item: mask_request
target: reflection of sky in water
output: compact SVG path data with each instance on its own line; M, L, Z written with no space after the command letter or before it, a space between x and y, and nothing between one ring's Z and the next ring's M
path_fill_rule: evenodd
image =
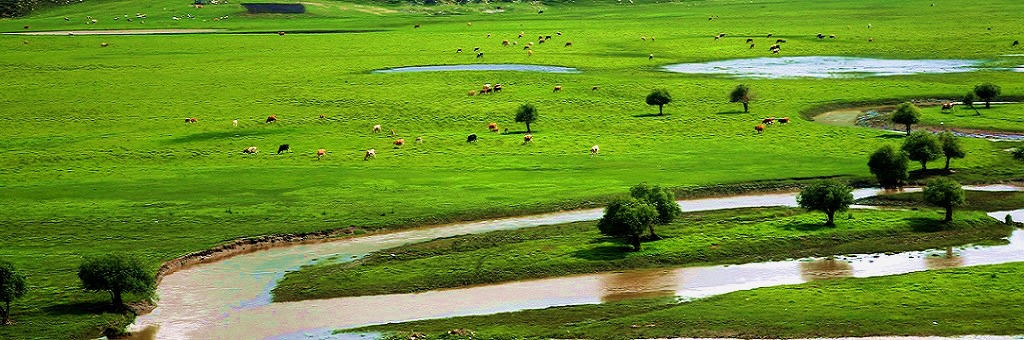
M849 78L875 76L909 75L927 73L953 73L974 71L981 61L975 60L899 60L841 57L781 57L777 58L763 58L728 60L702 63L689 63L664 66L665 70L678 73L726 75L739 77L760 78L791 78L800 77L823 78Z
M390 73L413 72L427 72L450 71L514 71L533 72L556 73L578 73L579 71L574 68L553 66L514 64L471 64L467 65L451 65L423 66L403 67L373 71L373 73Z

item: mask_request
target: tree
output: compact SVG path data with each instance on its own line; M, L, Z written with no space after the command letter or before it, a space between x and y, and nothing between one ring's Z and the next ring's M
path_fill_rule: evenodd
M911 132L911 125L919 122L922 115L919 109L913 103L905 102L906 103L899 104L893 113L890 118L893 123L900 124L904 124L906 128L906 132L909 136Z
M1017 147L1012 150L1011 153L1014 159L1024 161L1024 147Z
M967 92L961 101L965 105L966 105L975 111L977 115L980 115L980 113L974 105L974 104L978 99L977 95L973 92Z
M943 155L946 157L945 170L950 171L950 162L951 158L964 158L966 155L966 151L957 138L952 132L946 131L939 134L938 138L942 146Z
M871 173L875 175L881 187L891 189L901 187L904 181L908 179L908 167L909 159L905 153L898 151L891 145L885 145L877 150L870 156L868 164Z
M745 113L749 112L748 108L748 104L751 99L752 94L749 86L743 84L739 84L730 94L730 102L735 103L739 102L743 104L744 110Z
M974 88L974 92L981 100L985 101L985 107L990 109L990 103L993 99L1001 94L1001 88L997 85L990 83L986 83L978 85Z
M657 213L656 224L667 224L671 222L682 213L680 206L675 201L675 197L674 192L669 189L658 186L651 186L646 183L641 183L629 189L632 197L655 207ZM651 224L649 228L651 239L661 239L654 231L654 224Z
M927 170L927 161L937 160L943 153L943 145L935 135L927 131L916 131L908 136L905 140L901 148L907 155L910 160L918 161L921 165L923 170Z
M823 211L827 216L826 226L834 226L834 214L837 212L847 210L854 200L852 193L853 188L839 181L830 179L821 181L814 183L803 189L797 197L797 201L799 206L810 211Z
M621 238L633 247L633 251L641 251L641 246L640 242L643 232L656 222L658 218L658 214L657 209L653 206L640 200L633 198L615 200L605 208L604 216L598 222L598 229L604 235Z
M516 122L525 123L527 129L527 133L532 133L530 125L538 119L538 113L536 108L531 104L522 104L518 109L514 121Z
M663 115L663 106L669 104L672 100L671 96L666 89L654 89L646 98L646 103L649 105L658 105L659 109L659 115Z
M25 282L25 276L16 269L13 264L7 261L0 260L0 302L5 303L0 308L0 326L10 324L11 302L25 295L27 290Z
M155 280L153 275L147 273L141 259L123 254L108 254L102 256L86 258L80 266L78 274L84 289L92 291L108 291L111 295L113 306L119 309L124 307L122 293L133 293L151 295L155 288Z
M954 180L943 178L938 178L930 182L924 190L924 197L926 202L945 209L945 217L944 221L948 222L952 221L953 208L965 204L965 193L960 183Z

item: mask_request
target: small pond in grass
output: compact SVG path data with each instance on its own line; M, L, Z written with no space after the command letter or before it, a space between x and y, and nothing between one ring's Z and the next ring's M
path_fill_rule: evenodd
M808 56L804 57L772 57L716 61L701 63L686 63L663 66L664 70L677 73L722 75L749 78L854 78L876 76L971 72L982 68L982 60L934 59L928 60L905 60L826 56Z
M580 71L575 68L567 67L538 65L516 64L465 64L461 65L450 65L418 66L402 67L378 70L371 71L374 73L391 73L414 72L436 72L459 71L509 71L532 72L555 73L579 73Z

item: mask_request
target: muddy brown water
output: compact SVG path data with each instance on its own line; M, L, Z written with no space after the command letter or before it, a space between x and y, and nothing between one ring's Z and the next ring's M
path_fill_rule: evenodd
M406 294L352 297L279 303L271 303L269 292L284 273L317 261L350 261L375 251L441 237L596 219L602 214L601 208L455 224L313 244L289 246L254 252L180 270L164 277L158 288L159 305L152 313L138 317L131 330L146 330L154 339L330 338L332 330L384 323L468 315L477 315L569 305L590 304L640 297L673 296L696 298L749 289L838 277L862 277L898 274L929 269L1024 261L1024 231L1014 231L1007 245L987 247L965 247L890 255L870 254L828 259L808 259L735 265L646 270L572 276ZM795 192L679 201L685 212L763 206L796 206ZM858 198L886 193L875 189L857 189L854 194ZM1022 190L1013 186L966 187L994 191ZM1005 213L994 216L1002 220Z

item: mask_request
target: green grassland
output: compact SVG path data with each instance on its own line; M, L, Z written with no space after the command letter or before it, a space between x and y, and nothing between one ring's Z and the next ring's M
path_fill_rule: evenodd
M642 181L685 189L724 184L834 176L865 178L867 155L881 144L901 142L886 133L868 129L825 126L799 119L756 136L752 127L764 116L793 116L812 106L887 98L957 97L978 82L997 82L1008 96L1024 92L1023 73L999 71L854 79L743 80L660 72L658 66L672 63L768 56L766 33L787 39L782 55L839 55L912 58L979 58L997 67L1023 63L1010 46L1024 29L1016 18L1021 4L1008 0L972 4L972 14L961 11L957 1L823 1L689 2L620 4L610 2L573 5L501 4L505 12L488 14L496 5L422 7L314 0L305 15L247 15L237 5L208 6L200 11L179 3L148 1L98 1L40 11L25 18L0 20L0 31L91 29L213 28L239 32L291 32L287 34L216 34L137 36L0 36L0 132L0 205L0 255L28 273L30 294L14 304L15 326L0 328L0 337L94 337L110 317L94 313L106 296L81 292L73 271L82 256L118 250L143 256L153 264L240 237L359 226L369 230L596 205ZM962 181L1020 179L1024 173L999 144L967 139L968 157L952 163ZM487 62L570 66L583 72L572 74L481 72L374 74L371 70L399 66ZM532 102L540 111L532 145L521 145L523 125L511 121L516 106ZM757 95L748 114L726 100L728 91L741 82L751 85ZM654 87L667 87L676 99L659 118L642 98ZM422 135L425 142L392 149L392 138L370 133L376 123L410 141ZM505 83L503 94L469 97L465 93L486 83ZM563 32L528 56L519 45L558 31ZM511 129L508 135L486 133L489 121ZM273 156L277 144L290 144L294 152ZM377 148L377 159L363 162L363 149ZM485 58L453 51L481 47ZM138 12L147 13L145 23L123 19ZM293 34L300 31L356 31L360 33ZM262 153L245 157L240 150L257 145ZM464 143L469 132L482 136L477 144ZM601 156L590 158L586 150L600 144ZM501 48L502 39L519 40L516 47ZM818 32L838 35L836 40L813 38ZM749 50L743 40L754 36L758 47ZM315 149L327 149L326 158L316 162ZM277 124L262 123L272 113L281 119ZM718 42L710 37L723 31L729 35ZM190 12L196 19L171 20ZM86 16L97 18L98 24L86 25Z
M873 278L846 278L736 292L688 302L677 303L670 300L630 300L605 304L553 308L492 315L421 321L375 326L357 330L393 332L394 336L423 331L429 339L446 338L445 332L455 329L467 329L475 332L475 337L498 339L549 338L625 339L687 337L773 338L814 337L846 337L892 335L943 336L974 334L1012 335L1024 333L1024 325L1019 321L1024 309L1024 288L1019 278L1024 270L1018 263L943 270Z
M987 131L997 131L1024 132L1024 105L1014 104L996 104L987 109L984 107L984 103L979 103L975 105L977 112L969 107L961 105L955 106L953 110L946 112L942 112L941 107L932 107L922 108L923 118L921 123L934 126L950 126Z

